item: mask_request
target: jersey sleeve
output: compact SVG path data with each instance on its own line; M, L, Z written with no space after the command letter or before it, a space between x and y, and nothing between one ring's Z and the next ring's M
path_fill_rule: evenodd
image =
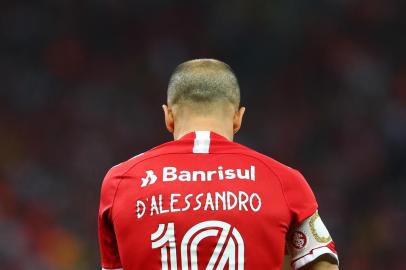
M291 212L292 220L287 239L287 249L292 258L291 264L293 269L298 269L312 262L322 255L329 255L330 259L338 264L338 258L334 243L327 229L321 219L317 211L318 205L315 197L309 185L301 173L296 170L291 169L291 173L285 180L285 194L288 206Z
M307 218L317 211L318 205L315 197L309 185L305 179L299 171L290 168L290 172L286 175L284 183L284 188L285 196L287 204L292 216L292 225L296 225L300 224Z
M119 177L115 176L112 168L109 172L104 179L102 185L100 199L100 204L98 216L98 232L101 257L102 270L118 270L122 268L116 237L114 230L111 212L115 195L120 179Z
M291 228L287 238L287 246L288 252L291 256L291 263L292 269L298 269L312 262L322 255L328 255L330 260L338 265L338 258L334 243L327 229L321 219L317 211L312 216L306 219L299 225Z

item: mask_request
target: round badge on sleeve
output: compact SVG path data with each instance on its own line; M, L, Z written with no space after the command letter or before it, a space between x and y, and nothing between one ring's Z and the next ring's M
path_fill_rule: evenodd
M301 249L305 247L307 243L307 238L305 234L303 232L299 231L294 231L292 235L291 242L292 246L296 248L297 249Z
M331 241L332 239L327 229L321 219L317 211L310 219L309 223L311 232L316 241L320 243L327 243Z

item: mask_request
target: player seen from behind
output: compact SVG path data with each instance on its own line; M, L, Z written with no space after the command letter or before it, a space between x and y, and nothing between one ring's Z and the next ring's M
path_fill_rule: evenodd
M113 167L107 174L102 185L99 215L99 237L103 269L146 270L175 269L190 270L204 269L267 270L278 270L282 268L286 250L289 255L291 268L317 270L338 269L338 259L333 242L317 211L318 205L310 187L299 172L249 148L233 142L233 136L240 129L245 109L240 106L240 92L238 82L231 68L223 62L211 59L198 59L183 63L176 68L169 81L167 105L163 106L167 130L174 135L174 141L163 144Z

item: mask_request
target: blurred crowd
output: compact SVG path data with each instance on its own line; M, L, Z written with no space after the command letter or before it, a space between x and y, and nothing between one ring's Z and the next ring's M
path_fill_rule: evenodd
M336 243L341 260L342 269L405 269L406 229L406 67L405 2L392 0L238 1L184 1L40 0L36 1L6 0L0 2L0 262L3 269L32 270L98 269L97 216L100 184L106 171L112 166L171 138L164 128L161 107L165 100L167 82L174 67L183 61L194 58L217 58L228 63L234 68L241 85L243 105L247 107L245 123L236 140L300 170L313 188L320 205L320 212Z

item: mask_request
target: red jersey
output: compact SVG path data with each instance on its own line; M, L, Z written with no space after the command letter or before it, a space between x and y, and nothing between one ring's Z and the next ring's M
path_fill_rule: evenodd
M164 144L113 167L107 174L102 185L99 215L99 236L103 269L145 270L176 269L188 270L207 269L265 269L272 270L281 269L286 246L286 239L292 243L288 247L293 257L292 267L298 268L313 260L318 256L325 253L335 254L334 246L322 223L318 218L316 200L308 184L299 172L251 149L233 142L215 133L206 131L196 131L188 134L177 140Z

